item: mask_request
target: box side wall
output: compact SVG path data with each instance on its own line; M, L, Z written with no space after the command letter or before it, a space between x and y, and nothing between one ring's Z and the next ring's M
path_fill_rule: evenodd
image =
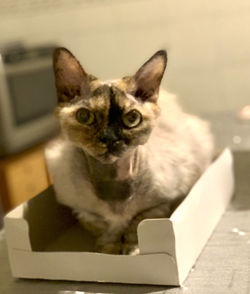
M75 224L76 220L73 218L72 213L70 209L61 205L56 201L54 191L52 187L50 187L26 203L23 217L28 224L29 230L29 237L32 249L32 250L39 251L43 250L57 237L70 227Z
M63 252L52 253L46 252L28 252L16 250L12 251L12 259L15 260L13 273L15 277L24 278L36 278L41 279L64 280L89 281L120 283L167 285L180 285L174 273L175 263L172 257L166 254L151 254L143 256L121 256L89 253Z
M20 218L11 218L7 215L6 217L5 215L4 222L5 232L8 249L16 249L25 250L27 251L31 250L31 246L28 231L28 225L26 221L24 219Z
M172 221L166 218L161 219L146 219L141 222L138 226L137 230L139 247L140 249L140 254L167 253L175 259L176 252L175 251L175 238Z
M180 280L181 284L185 279L212 233L224 212L233 194L234 184L232 154L227 149L205 173L191 191L187 198L172 217L174 227L176 242L176 255Z
M6 233L8 244L10 264L13 276L23 278L57 279L66 280L93 281L102 281L120 283L133 283L175 285L179 284L176 272L176 264L174 259L168 254L161 254L161 256L154 254L149 254L135 257L129 256L115 256L102 254L75 252L43 252L33 251L39 247L32 247L30 241L33 237L33 245L37 243L41 245L40 238L44 236L44 228L51 231L57 227L49 217L44 221L44 217L58 215L53 213L58 209L51 204L50 193L45 192L24 204L25 208L21 214L13 212L5 219L6 225ZM36 230L33 235L32 230ZM62 216L66 216L63 212Z

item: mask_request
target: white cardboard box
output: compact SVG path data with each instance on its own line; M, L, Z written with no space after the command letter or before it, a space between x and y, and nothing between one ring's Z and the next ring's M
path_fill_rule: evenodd
M187 276L230 201L233 191L234 185L232 153L227 148L206 171L192 189L189 194L172 215L169 219L152 219L142 221L138 227L138 236L141 255L135 256L100 254L86 251L91 251L93 241L90 237L76 222L71 214L70 210L56 203L53 190L50 188L26 203L19 206L5 216L5 226L11 270L14 277L48 279L84 281L95 281L119 283L155 284L168 285L181 285Z

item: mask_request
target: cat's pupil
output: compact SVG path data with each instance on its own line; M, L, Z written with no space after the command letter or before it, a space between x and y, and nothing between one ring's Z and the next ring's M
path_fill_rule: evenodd
M93 115L88 109L83 108L79 109L76 113L76 118L78 121L79 122L83 124L91 124L93 121Z
M128 113L127 118L127 120L131 123L135 122L138 118L138 113L134 111L130 111L132 112Z
M123 116L123 122L125 125L125 126L130 128L135 127L141 123L142 117L140 113L136 110L133 110L129 112Z

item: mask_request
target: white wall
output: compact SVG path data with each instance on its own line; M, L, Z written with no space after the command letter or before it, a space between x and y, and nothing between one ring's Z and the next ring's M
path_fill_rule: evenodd
M236 111L242 106L250 102L250 0L213 0L209 1L195 0L184 1L180 0L169 1L165 0L129 0L125 1L115 0L31 0L12 1L0 0L0 44L20 39L29 43L56 42L72 50L76 56L80 59L86 70L104 79L118 77L132 73L148 58L158 49L167 48L169 55L168 67L164 80L164 85L179 95L181 103L188 109L196 113L215 111Z

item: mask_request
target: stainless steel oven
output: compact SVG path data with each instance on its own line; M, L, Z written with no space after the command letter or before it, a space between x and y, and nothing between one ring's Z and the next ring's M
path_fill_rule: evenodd
M53 110L56 104L56 93L54 83L52 64L52 54L55 46L48 45L48 46L31 47L17 46L0 51L0 155L3 155L17 152L34 144L40 141L54 133L58 130L58 125L53 115Z

